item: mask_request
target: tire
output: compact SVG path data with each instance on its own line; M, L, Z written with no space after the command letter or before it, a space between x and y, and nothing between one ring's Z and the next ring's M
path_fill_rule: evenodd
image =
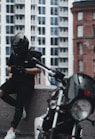
M58 135L57 135L56 139L70 139L69 136L63 135L64 134L60 134Z
M48 139L46 136L40 133L39 132L38 139Z
M42 137L41 133L39 133L38 138L39 139L44 139L44 137Z

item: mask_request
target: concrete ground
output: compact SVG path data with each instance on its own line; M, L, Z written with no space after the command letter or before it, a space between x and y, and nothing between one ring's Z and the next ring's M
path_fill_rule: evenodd
M33 94L32 92L32 97L30 98L26 107L27 108L28 118L25 120L24 121L22 120L19 125L16 132L16 139L34 139L34 123L35 117L39 117L40 116L46 112L47 102L47 98L49 97L49 93L47 93L51 91L51 89L46 89L40 88L39 90L39 88L35 90ZM0 101L0 139L4 139L4 135L5 136L8 129L12 119L14 111L14 108L10 106L1 100ZM85 121L81 123L82 126L84 130L84 135L83 139L95 139L95 127L94 127L87 121ZM90 117L93 119L95 119L95 113Z

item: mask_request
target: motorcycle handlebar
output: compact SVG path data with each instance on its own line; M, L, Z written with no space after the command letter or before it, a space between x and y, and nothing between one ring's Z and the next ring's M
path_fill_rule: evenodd
M41 68L45 70L48 70L46 71L50 74L49 75L61 80L63 79L65 75L59 71L55 70L49 68L43 64L37 59L34 57L32 59L36 64L36 66Z

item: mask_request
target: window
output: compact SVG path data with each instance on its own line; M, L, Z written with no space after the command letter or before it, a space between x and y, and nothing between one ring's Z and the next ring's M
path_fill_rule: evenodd
M56 27L51 27L51 35L58 35L58 28Z
M38 44L41 45L45 45L45 37L38 37Z
M68 54L68 48L60 48L60 52L66 54Z
M51 15L58 15L58 7L51 7Z
M45 58L42 58L42 62L45 66Z
M6 26L6 33L9 34L14 34L14 26Z
M93 71L95 74L95 60L93 60Z
M35 6L31 6L31 10L35 10Z
M47 2L44 0L39 0L39 4L45 4Z
M83 60L79 60L78 62L78 66L79 72L83 72Z
M13 4L14 0L6 0L6 2L12 2Z
M45 7L38 7L38 10L39 14L45 14Z
M35 26L31 26L31 31L35 31Z
M38 34L41 35L45 35L45 27L38 27Z
M0 25L0 33L1 33L1 25ZM1 43L1 40L0 40L0 43ZM0 38L1 39L1 38Z
M67 76L68 74L68 68L63 68L59 70L62 72Z
M45 17L38 17L38 23L44 25L45 23Z
M82 43L78 43L78 54L81 54L79 55L83 54L83 44Z
M58 58L51 58L51 65L54 66L58 66Z
M60 12L68 12L68 7L60 7Z
M38 49L36 50L42 53L42 55L45 55L45 48L42 48L40 47L35 49Z
M56 17L51 17L51 25L58 25L58 18Z
M0 5L0 13L1 11L1 3Z
M66 27L60 27L59 29L61 33L66 33L64 34L68 33L68 28Z
M31 16L31 20L34 21L35 21L35 16Z
M58 38L51 38L51 45L58 45Z
M6 5L6 12L9 13L14 13L14 5Z
M95 21L95 11L93 11L93 18Z
M95 38L95 25L93 25L93 35Z
M51 55L58 55L58 48L51 48Z
M58 5L58 0L51 0L51 5Z
M7 15L6 18L6 23L14 23L14 16Z
M6 36L6 44L10 44L10 39L12 39L8 36Z
M79 21L83 20L83 12L78 12L77 15L78 22Z
M62 63L67 64L68 62L68 58L61 58L60 61Z
M60 43L68 43L68 38L60 38L59 41L60 39Z
M6 55L10 55L10 50L11 52L10 48L11 47L6 47Z
M79 37L83 37L83 26L78 26L77 29L77 36Z

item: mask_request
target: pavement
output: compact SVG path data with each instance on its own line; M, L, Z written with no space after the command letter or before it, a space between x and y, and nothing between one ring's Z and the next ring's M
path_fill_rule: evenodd
M42 115L46 112L47 102L47 98L49 97L49 93L47 93L51 91L51 89L45 88L46 89L41 88L43 89L36 88L34 92L32 93L32 97L30 97L26 106L26 111L27 109L28 116L26 120L21 120L21 121L16 131L16 139L34 139L34 125L35 117L38 117ZM0 139L4 139L4 135L5 136L7 131L9 128L10 123L13 117L14 110L15 109L1 100L0 101ZM95 139L95 127L92 126L90 122L86 121L85 121L81 123L82 126L84 130L83 134L84 133L83 139ZM95 120L95 111L94 114L90 118Z

